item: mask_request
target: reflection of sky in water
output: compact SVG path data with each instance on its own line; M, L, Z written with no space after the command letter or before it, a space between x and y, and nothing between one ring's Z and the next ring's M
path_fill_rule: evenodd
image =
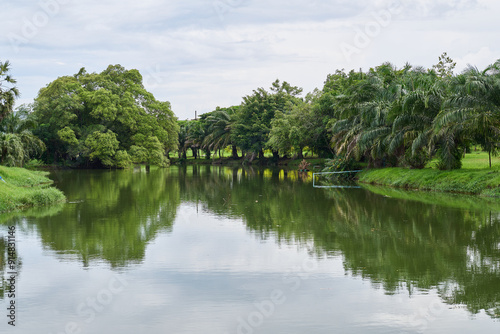
M112 271L106 262L92 262L89 268L84 268L73 254L59 254L41 245L36 228L26 233L18 231L18 247L23 263L18 286L18 325L16 329L19 333L63 333L76 323L83 329L82 333L239 333L278 333L469 333L475 331L486 333L497 333L500 325L481 313L472 322L467 311L460 307L443 304L434 290L408 297L407 293L389 295L366 279L354 278L344 273L342 255L319 258L311 256L303 245L278 243L273 236L264 241L247 230L243 221L224 219L196 209L194 204L181 204L172 232L161 232L147 247L144 262ZM86 315L78 314L77 308L83 304L83 311L88 311L88 298L97 298L108 290L117 275L128 284L121 291L111 295L112 300L98 312L90 323L85 323ZM273 290L281 290L285 302L274 306L270 316L262 316L262 322L257 327L242 327L242 321L248 326L249 319L256 314L257 306L269 301ZM2 331L7 326L4 320L0 325Z

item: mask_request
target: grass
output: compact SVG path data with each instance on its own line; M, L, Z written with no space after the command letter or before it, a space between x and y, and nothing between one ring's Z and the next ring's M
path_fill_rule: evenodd
M0 175L6 182L0 181L0 212L5 212L28 207L48 205L65 201L65 196L61 191L51 186L53 182L46 177L47 172L31 171L21 168L17 168L0 166Z
M473 152L466 155L462 162L462 169L489 169L489 160L487 152L477 151L478 152ZM492 157L492 170L500 170L500 158L496 157Z
M473 152L466 155L462 162L462 169L450 171L441 171L434 168L427 168L419 170L415 169L399 168L388 168L373 170L367 170L359 174L359 180L361 183L374 184L400 188L426 190L471 194L494 197L500 197L500 158L492 158L492 169L489 168L488 158L488 154L484 152Z

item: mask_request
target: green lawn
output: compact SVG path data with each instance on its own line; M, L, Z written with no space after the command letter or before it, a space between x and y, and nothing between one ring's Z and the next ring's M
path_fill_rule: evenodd
M489 160L487 152L478 151L474 152L474 151L465 156L462 161L462 169L489 169ZM500 157L492 157L492 170L500 170Z
M401 188L452 192L472 194L495 197L500 197L500 158L496 157L492 158L492 168L489 169L488 154L484 152L473 152L466 155L462 162L462 169L449 171L441 171L434 168L426 168L421 170L404 168L389 168L369 170L360 173L359 180L362 183L374 184ZM434 165L431 161L430 166Z

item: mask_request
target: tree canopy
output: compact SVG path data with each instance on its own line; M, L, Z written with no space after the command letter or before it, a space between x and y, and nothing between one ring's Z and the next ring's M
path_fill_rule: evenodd
M141 74L136 70L127 70L119 65L111 65L101 73L87 73L83 67L76 75L60 77L40 90L33 106L33 113L38 126L35 132L47 146L46 159L53 162L64 161L69 164L79 166L125 167L130 162L153 164L163 166L169 164L165 153L178 148L178 125L169 103L157 101L143 86Z

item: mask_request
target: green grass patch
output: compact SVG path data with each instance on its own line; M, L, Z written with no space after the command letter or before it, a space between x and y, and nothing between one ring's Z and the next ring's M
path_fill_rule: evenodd
M500 197L500 158L496 157L492 157L492 169L489 168L489 158L486 152L478 151L474 151L466 154L462 161L462 169L449 171L441 171L434 168L426 168L421 170L404 168L390 168L367 170L359 174L359 182L367 184L372 184L400 188L424 190L461 193L479 195L491 197ZM427 166L434 166L432 162Z
M35 171L31 171L21 168L11 168L0 166L0 175L6 182L0 181L0 212L5 212L28 207L48 205L65 201L65 196L61 191L51 186L53 181L46 177L47 172Z
M478 169L465 169L449 171L441 171L433 169L423 169L419 170L402 168L384 168L386 169L368 170L359 174L359 182L364 183L411 189L427 190L462 193L489 196L496 197L500 197L500 170Z

